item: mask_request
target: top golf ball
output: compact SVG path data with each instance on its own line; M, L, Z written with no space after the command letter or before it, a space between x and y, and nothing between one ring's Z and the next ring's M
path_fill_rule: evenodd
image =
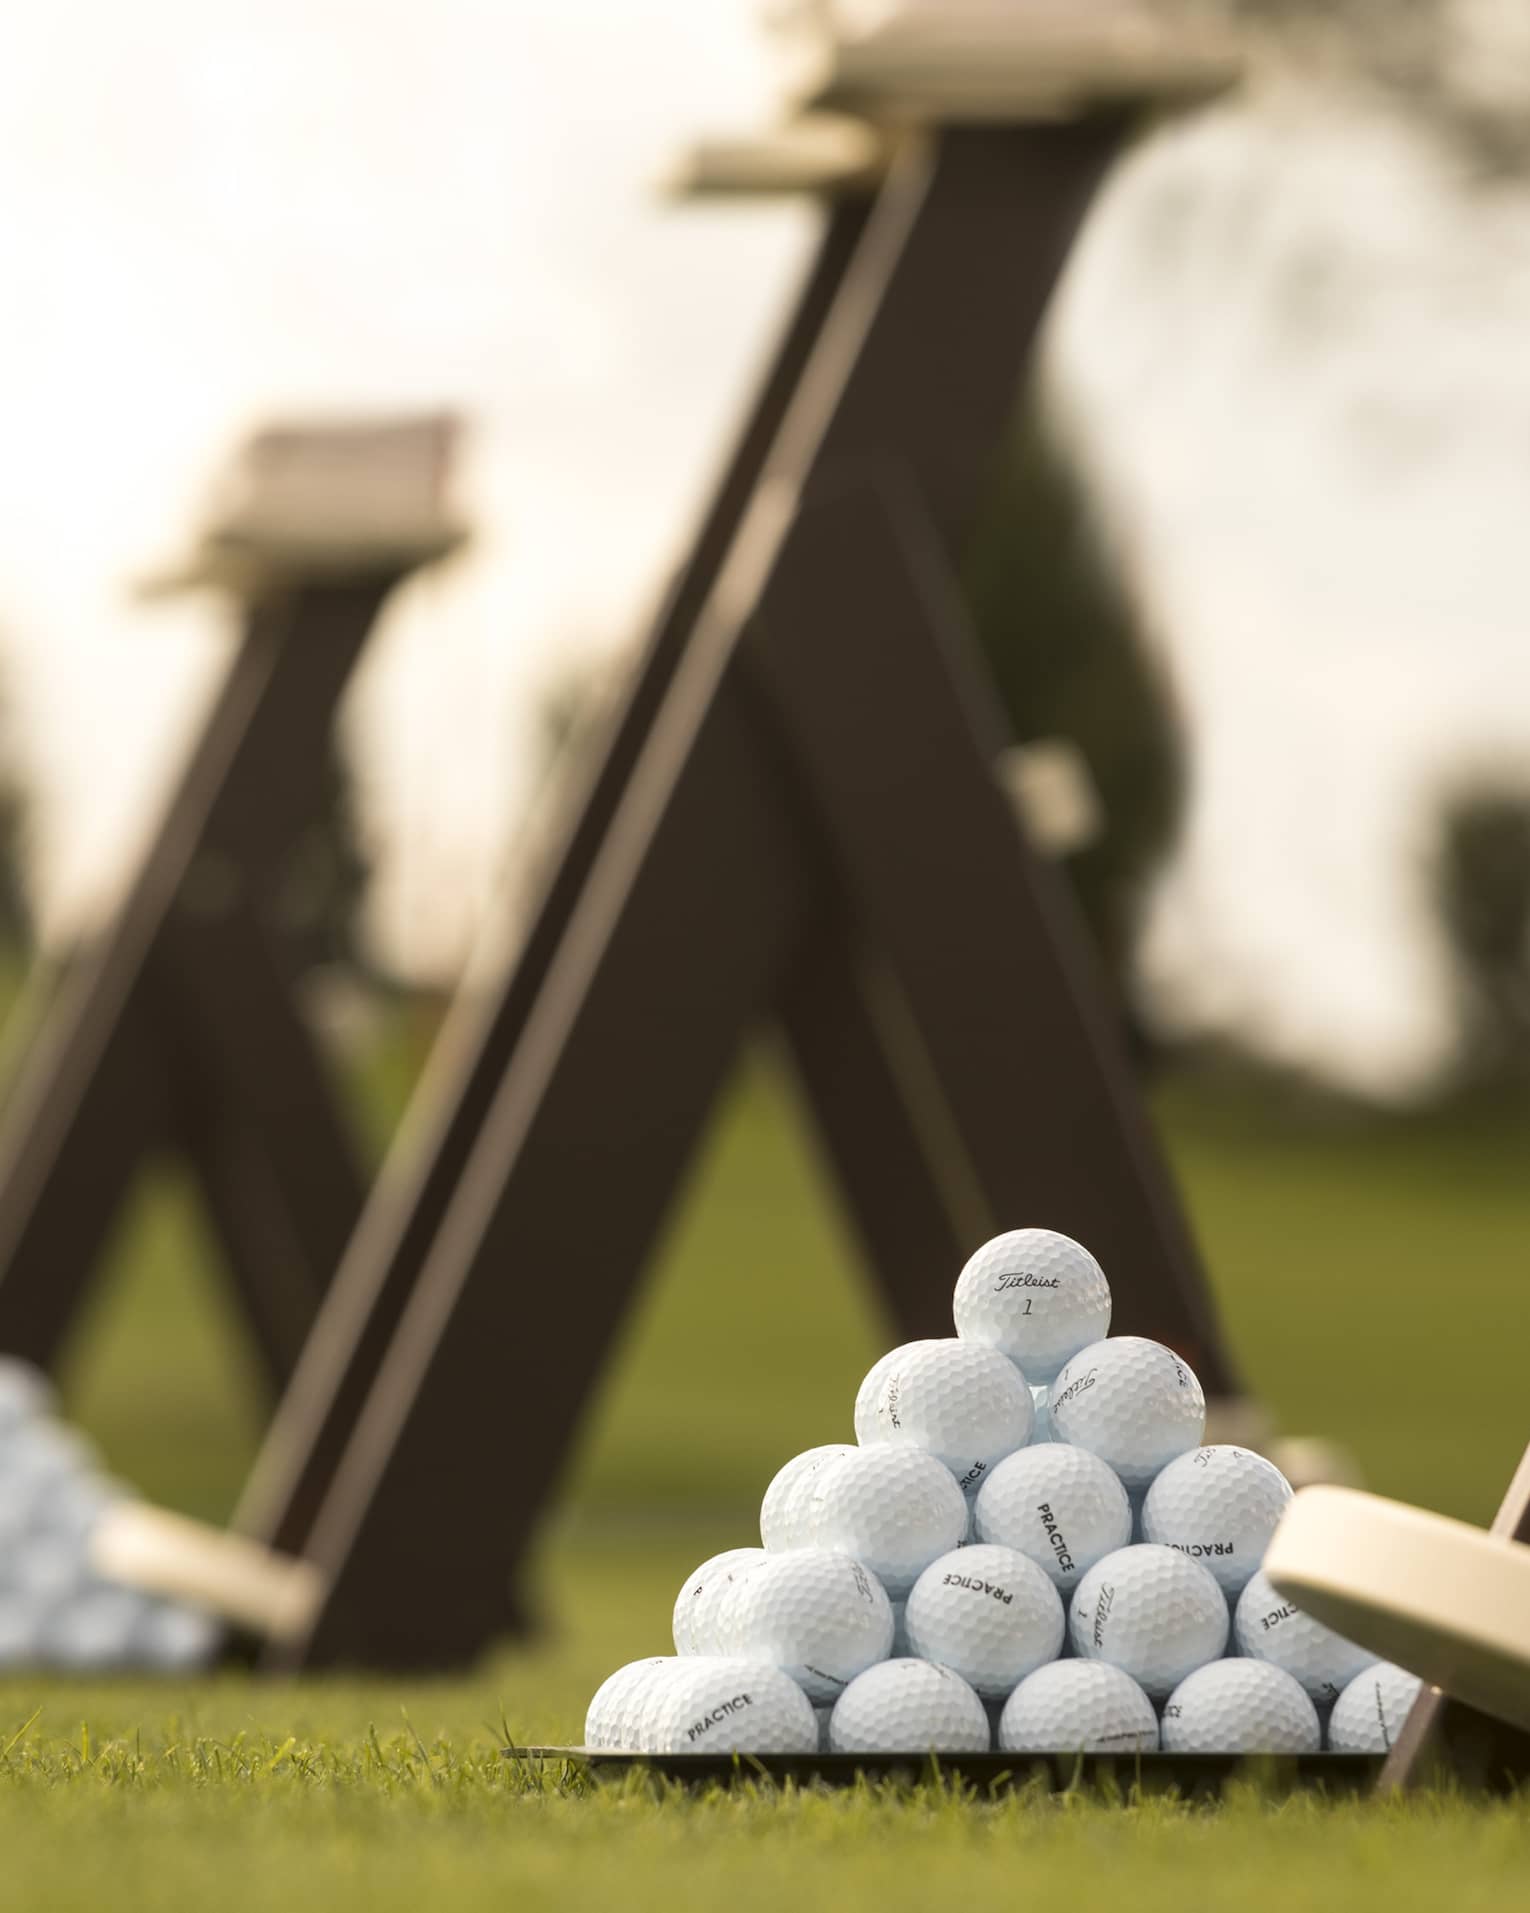
M1080 1243L1053 1231L1033 1228L1010 1231L991 1239L969 1259L958 1278L952 1307L959 1338L998 1348L1021 1368L1028 1384L1049 1383L1073 1354L1108 1335L1112 1297L1099 1263Z
M1200 1444L1205 1428L1205 1399L1199 1382L1186 1363L1162 1344L1137 1336L1123 1336L1096 1342L1070 1358L1050 1387L1048 1402L1053 1438L1091 1450L1107 1462L1133 1494L1145 1490L1167 1464Z
M1029 1387L1017 1368L997 1350L957 1339L916 1342L894 1351L877 1365L875 1386L863 1383L856 1402L855 1426L858 1442L867 1447L881 1444L912 1447L934 1455L952 1472L965 1494L973 1494L994 1463L1028 1443L1035 1413Z

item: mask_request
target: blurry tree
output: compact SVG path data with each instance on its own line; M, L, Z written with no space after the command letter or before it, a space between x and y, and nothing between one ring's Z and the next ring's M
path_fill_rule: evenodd
M1087 920L1123 992L1146 890L1177 837L1185 786L1181 727L1165 672L1147 647L1099 529L1085 485L1049 422L1043 400L1033 393L1023 403L967 558L965 581L970 610L1018 741L1064 737L1080 750L1101 800L1102 828L1094 840L1064 860Z
M1256 61L1287 63L1306 73L1366 84L1394 97L1421 123L1429 123L1453 141L1486 173L1499 176L1530 171L1530 8L1521 0L1211 0L1225 16L1252 29Z
M1441 817L1434 876L1438 916L1451 953L1461 1005L1463 1074L1472 1082L1524 1081L1530 1074L1530 793L1481 786L1449 800Z

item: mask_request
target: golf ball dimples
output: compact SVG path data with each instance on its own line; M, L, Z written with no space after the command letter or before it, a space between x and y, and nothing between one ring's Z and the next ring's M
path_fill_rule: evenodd
M1201 1386L1189 1367L1164 1345L1133 1335L1098 1342L1074 1355L1057 1376L1048 1395L1053 1437L1092 1451L1110 1464L1130 1492L1146 1490L1154 1477L1174 1459L1201 1444L1205 1423L1205 1402Z
M1222 1656L1230 1629L1227 1602L1216 1582L1204 1567L1167 1547L1142 1543L1119 1549L1088 1570L1072 1596L1069 1634L1080 1659L1108 1661L1131 1675L1155 1701L1165 1699L1190 1672Z
M617 1737L627 1696L640 1680L657 1667L672 1664L670 1657L650 1657L623 1665L609 1676L596 1691L588 1706L585 1723L584 1745L592 1747L619 1747L625 1743Z
M872 1415L875 1397L885 1371L892 1363L916 1350L933 1345L927 1338L898 1346L878 1358L864 1376L858 1388L853 1411L853 1425L859 1428L862 1418Z
M83 1588L51 1609L42 1627L41 1644L43 1656L61 1668L80 1671L119 1668L131 1663L133 1638L141 1627L148 1598L127 1588L98 1585Z
M217 1657L223 1645L224 1629L214 1616L206 1610L171 1600L150 1600L145 1603L131 1641L131 1660L160 1673L188 1672L207 1668Z
M737 1572L766 1557L763 1549L747 1547L728 1550L712 1557L692 1572L678 1594L673 1611L672 1630L676 1653L681 1656L714 1653L718 1645L714 1630L714 1616L720 1595L736 1580Z
M997 1350L953 1339L909 1344L884 1358L875 1388L864 1385L857 1399L855 1430L860 1444L908 1446L933 1454L950 1469L965 1493L974 1492L993 1464L1029 1441L1035 1416L1028 1384L1013 1364Z
M1229 1597L1235 1598L1257 1570L1293 1490L1274 1464L1246 1449L1230 1445L1202 1446L1170 1463L1156 1476L1142 1504L1141 1531L1143 1541L1168 1545L1203 1563Z
M1349 1682L1335 1703L1328 1721L1327 1736L1329 1751L1349 1753L1383 1753L1391 1750L1422 1687L1420 1679L1392 1663L1376 1663Z
M1333 1703L1354 1678L1376 1662L1376 1657L1287 1601L1261 1571L1248 1581L1238 1600L1234 1620L1234 1637L1240 1654L1280 1667L1297 1679L1312 1700L1321 1706Z
M904 1598L928 1563L961 1544L967 1534L968 1504L949 1469L936 1458L912 1449L883 1446L854 1450L822 1471L813 1482L809 1519L820 1546L856 1557L876 1576L893 1600Z
M1162 1743L1165 1752L1223 1754L1300 1754L1320 1751L1322 1738L1320 1723L1312 1701L1293 1677L1269 1663L1232 1657L1199 1668L1176 1687L1163 1708Z
M992 1744L988 1715L976 1691L952 1669L928 1660L909 1658L884 1661L858 1676L841 1695L831 1715L829 1749L835 1752L988 1752Z
M948 1667L959 1674L984 1698L1002 1698L1035 1668L1055 1658L1064 1638L1065 1618L1059 1594L1038 1566L1013 1548L980 1543L949 1553L924 1570L909 1597L904 1624L912 1654Z
M15 1357L0 1356L0 1433L9 1434L24 1423L36 1420L51 1413L54 1407L54 1392L50 1383L39 1369Z
M999 1750L1021 1752L1123 1752L1156 1751L1159 1745L1159 1723L1152 1704L1139 1684L1122 1670L1103 1662L1072 1659L1053 1662L1034 1671L1011 1694L999 1721L998 1740Z
M817 1753L819 1745L819 1723L808 1698L792 1679L772 1665L753 1659L699 1658L669 1678L656 1711L651 1737L654 1752Z
M1020 1229L994 1237L969 1259L958 1278L953 1301L954 1324L961 1339L996 1347L1021 1368L1028 1383L1048 1383L1074 1353L1107 1336L1112 1312L1110 1290L1099 1264L1090 1252L1071 1238L1045 1229Z
M1088 1568L1107 1554L1128 1545L1132 1538L1132 1514L1126 1491L1107 1464L1089 1451L1058 1442L1030 1446L1000 1461L978 1492L975 1507L975 1538L1016 1549L1036 1563L1064 1596L1071 1591Z
M766 1661L788 1673L815 1703L833 1700L858 1673L890 1654L894 1620L885 1590L860 1562L847 1555L820 1550L804 1550L767 1558L740 1586L732 1608L730 1638L741 1658Z
M811 1448L788 1461L773 1478L762 1500L760 1515L761 1542L767 1551L776 1552L811 1544L805 1521L809 1490L815 1477L828 1463L854 1451L852 1444L836 1443Z
M697 1666L697 1658L666 1657L637 1679L627 1691L615 1725L617 1738L611 1743L624 1749L648 1752L657 1751L658 1733L670 1685L684 1672Z

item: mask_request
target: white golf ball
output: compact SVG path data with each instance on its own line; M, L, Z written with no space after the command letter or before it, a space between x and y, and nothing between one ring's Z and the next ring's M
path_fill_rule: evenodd
M1152 1704L1140 1685L1121 1669L1103 1662L1068 1659L1041 1666L1017 1686L1005 1706L999 1722L998 1744L1001 1751L1073 1753L1157 1751L1160 1727Z
M1155 1701L1165 1699L1189 1673L1223 1655L1230 1627L1226 1598L1204 1566L1162 1546L1140 1544L1117 1550L1088 1570L1075 1591L1070 1610L1070 1637L1076 1654L1082 1659L1107 1661L1131 1675Z
M1392 1663L1378 1662L1354 1678L1345 1688L1334 1705L1328 1721L1327 1742L1330 1751L1348 1753L1383 1753L1391 1751L1423 1686L1419 1678Z
M624 1690L616 1705L607 1737L607 1745L627 1750L653 1751L658 1717L668 1685L681 1671L694 1665L693 1660L676 1657L661 1657L650 1664Z
M1167 1545L1204 1563L1228 1596L1235 1599L1259 1566L1276 1527L1293 1494L1289 1483L1276 1466L1249 1450L1228 1444L1199 1447L1168 1464L1155 1478L1142 1504L1141 1529L1143 1541Z
M128 1589L97 1586L77 1592L53 1608L43 1624L41 1643L44 1656L53 1665L69 1670L91 1670L128 1666L133 1660L133 1644L143 1620L147 1597Z
M1111 1316L1111 1293L1099 1264L1086 1248L1068 1237L1046 1229L1020 1229L992 1238L968 1260L957 1281L953 1303L955 1326L961 1339L997 1347L1021 1369L1030 1384L1049 1382L1073 1354L1108 1335Z
M819 1724L805 1693L791 1678L770 1664L745 1658L716 1658L691 1660L666 1680L650 1734L654 1753L817 1753L819 1745Z
M108 1478L91 1473L41 1482L31 1518L35 1530L69 1538L83 1546L105 1511L128 1498L121 1486Z
M978 1492L975 1505L976 1539L1017 1549L1039 1565L1062 1594L1068 1594L1091 1565L1108 1554L1131 1543L1132 1515L1126 1491L1107 1463L1086 1450L1059 1442L1030 1446L1000 1461Z
M132 1661L158 1673L183 1673L207 1668L215 1661L223 1645L224 1630L216 1618L201 1608L169 1600L151 1599L145 1604L131 1642Z
M1049 1410L1054 1438L1085 1448L1107 1460L1129 1491L1143 1491L1167 1464L1200 1444L1205 1427L1205 1402L1201 1386L1189 1367L1164 1345L1136 1336L1124 1336L1094 1343L1071 1358L1050 1387Z
M762 1548L746 1547L727 1550L714 1556L695 1569L681 1587L673 1609L672 1632L677 1656L715 1654L721 1649L717 1629L720 1600L735 1583L744 1569L767 1558Z
M1049 1385L1031 1385L1033 1406L1032 1445L1039 1445L1053 1442L1055 1438L1051 1428L1049 1405Z
M856 1558L822 1550L802 1550L768 1558L742 1581L732 1605L729 1636L740 1658L766 1661L790 1675L816 1704L834 1700L857 1674L890 1654L894 1622L888 1597L877 1579Z
M12 1667L36 1664L42 1657L42 1633L50 1606L18 1593L0 1593L0 1666Z
M25 1474L36 1480L56 1483L68 1478L96 1476L99 1472L97 1451L86 1437L70 1426L54 1420L34 1420L21 1423L7 1434L3 1451L4 1471Z
M1317 1705L1331 1705L1353 1679L1376 1662L1376 1656L1315 1619L1281 1596L1261 1570L1253 1575L1238 1598L1234 1620L1234 1637L1240 1654L1277 1666L1293 1676Z
M884 1446L856 1449L823 1469L812 1481L806 1518L821 1547L855 1556L876 1576L892 1599L903 1599L928 1563L963 1543L968 1527L969 1507L951 1471L934 1457L914 1449Z
M853 1412L853 1425L859 1427L861 1420L873 1413L875 1398L885 1371L891 1364L915 1350L939 1345L938 1341L926 1338L895 1347L878 1358L866 1373L858 1387Z
M925 1659L906 1658L885 1661L858 1675L836 1702L830 1722L829 1750L836 1752L986 1752L992 1747L988 1715L978 1694L954 1670Z
M1012 1548L978 1543L947 1554L924 1571L909 1596L904 1622L911 1653L955 1670L985 1699L1001 1698L1034 1669L1057 1656L1065 1632L1065 1616L1059 1593L1034 1561Z
M24 1423L38 1420L53 1413L55 1397L51 1383L41 1370L18 1358L0 1355L0 1436L6 1436Z
M993 1464L1029 1441L1035 1415L1028 1385L1013 1364L996 1349L954 1339L909 1344L883 1359L875 1388L863 1386L857 1401L855 1429L862 1446L886 1445L911 1447L934 1455L950 1469L964 1492L974 1492Z
M42 1531L29 1534L3 1565L4 1586L28 1598L47 1604L56 1604L94 1589L95 1584L81 1543L69 1536Z
M1232 1657L1199 1668L1180 1683L1163 1706L1162 1742L1165 1752L1233 1754L1306 1754L1321 1750L1321 1726L1313 1703L1293 1677L1269 1663Z
M32 1535L47 1526L46 1506L54 1485L23 1471L7 1471L0 1459L0 1583L10 1583L9 1567L16 1553Z
M835 1443L812 1448L790 1459L773 1478L762 1500L760 1515L761 1542L767 1551L778 1552L813 1544L806 1522L810 1484L819 1472L829 1463L855 1451L853 1444Z
M670 1657L650 1657L623 1665L606 1678L590 1701L585 1718L584 1745L591 1747L616 1747L624 1744L616 1736L627 1696L639 1681L658 1667L673 1664Z

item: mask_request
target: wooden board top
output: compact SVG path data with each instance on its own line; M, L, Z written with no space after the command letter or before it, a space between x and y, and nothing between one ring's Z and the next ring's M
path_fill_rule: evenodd
M460 424L448 413L412 417L277 423L248 438L215 489L205 526L191 559L145 581L141 592L148 597L212 585L246 596L286 583L405 572L442 556L464 542L466 529L451 509L447 491Z
M892 141L867 121L844 115L812 113L752 135L700 138L684 149L658 181L661 191L676 197L772 197L869 191L884 173Z
M1222 90L1240 76L1243 60L1235 38L1209 24L1192 23L1150 0L779 0L769 22L787 98L795 108L855 113L879 122L1006 121L1068 117L1103 105L1193 99Z

